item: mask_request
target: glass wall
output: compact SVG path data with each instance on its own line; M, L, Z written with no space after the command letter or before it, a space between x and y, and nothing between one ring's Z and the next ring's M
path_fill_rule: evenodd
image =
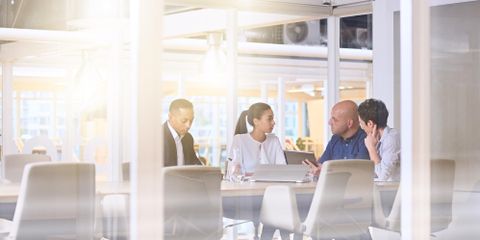
M343 48L366 49L372 49L372 17L371 13L366 15L352 16L348 17L344 17L340 19L340 47Z
M323 122L323 82L326 78L326 55L304 56L300 53L286 56L270 47L272 43L280 48L313 46L326 50L327 38L326 18L265 27L239 29L239 44L254 44L256 50L238 52L238 69L237 110L239 114L253 103L260 101L265 101L272 106L277 122L279 117L277 85L279 77L285 80L285 107L284 132L280 134L278 127L274 129L274 133L285 136L285 148L312 151L318 156L323 152L323 131L329 131L328 125ZM163 108L163 120L167 119L168 105L175 98L184 97L194 102L196 115L194 123L190 131L195 138L198 154L208 160L214 166L221 165L225 158L227 133L226 126L226 109L227 89L225 77L220 74L215 78L204 71L220 73L225 66L225 33L220 31L186 38L193 44L205 45L206 49L192 48L186 45L184 50L166 44L165 69L161 91L164 95ZM340 92L340 99L351 99L359 103L369 95L367 87L372 75L371 60L355 60L348 54L341 63ZM371 14L341 18L342 47L369 51L371 47ZM174 15L178 9L167 6L167 16ZM213 59L207 58L213 47L219 57ZM210 68L205 70L206 60L215 60L215 64L209 64ZM183 39L172 39L171 42L179 41ZM211 42L211 38L222 42Z
M0 12L7 14L1 19L0 26L15 29L41 29L56 30L55 34L40 31L40 43L31 40L15 41L0 39L2 46L0 56L13 66L12 91L11 110L2 111L3 116L12 116L9 126L12 138L2 141L13 141L13 148L1 154L32 153L49 155L53 161L74 161L96 163L96 181L121 181L118 171L121 163L131 161L125 156L136 150L136 144L145 139L136 139L136 131L130 121L137 112L124 110L131 107L127 92L134 92L143 79L133 83L124 80L129 78L130 56L132 49L123 8L126 1L112 0L99 5L89 1L61 1L57 4L54 0L40 3L33 1L0 1ZM274 133L285 138L283 144L286 149L314 151L318 158L326 144L323 140L323 131L330 131L327 123L323 122L323 109L325 94L323 83L326 79L326 19L296 22L306 18L293 15L281 21L269 21L240 29L239 46L244 44L252 48L239 47L238 62L238 88L236 93L238 114L256 102L264 101L272 106L277 124ZM162 97L161 124L167 120L168 107L173 98L184 97L194 103L195 119L190 131L195 140L195 149L198 155L205 158L207 165L223 167L227 150L227 136L234 134L227 129L228 87L223 79L207 79L203 68L210 46L207 39L211 29L189 29L189 34L179 34L164 41L165 52L162 56L162 76L157 76L161 86L155 90ZM368 96L367 85L371 78L371 59L356 60L348 56L341 63L340 98L360 101ZM342 21L342 47L363 51L371 51L369 16L362 16ZM167 6L166 16L205 11L197 8ZM214 45L218 59L225 60L221 55L226 52L224 40ZM279 79L283 80L285 92L279 92ZM217 37L226 35L222 29L214 31ZM90 12L87 8L93 6L98 7ZM283 130L279 128L279 122L283 122ZM225 62L216 67L225 67ZM156 103L152 101L151 106L157 107ZM265 40L265 34L272 38ZM112 15L110 10L119 12ZM70 33L87 33L77 35Z
M480 114L478 110L480 83L480 33L477 20L480 19L480 1L467 2L431 7L431 135L432 179L432 200L432 232L443 228L447 229L439 232L435 235L448 239L458 238L473 239L480 237L480 232L477 226L480 221L480 215L478 210L480 193L480 178L478 174L480 170L480 143L478 139L478 124L480 120ZM455 164L446 169L434 168L435 164L439 164L439 159L453 160ZM451 224L443 224L439 219L451 217ZM443 203L438 198L453 191L453 199L447 197L443 196ZM447 205L453 200L453 206Z
M414 69L414 74L402 68L403 81L410 81L408 73L418 77L420 71L428 71L431 79L416 79L410 92L403 92L402 105L406 104L411 99L418 100L412 103L413 111L407 111L402 107L402 125L402 140L410 135L407 131L412 130L412 142L421 145L427 137L429 144L406 149L402 144L402 171L407 168L408 172L401 173L409 179L402 179L402 197L394 200L398 203L402 201L402 207L406 207L407 211L419 206L417 199L407 199L404 195L420 197L430 194L430 221L428 228L431 233L425 234L441 239L478 239L480 232L476 226L480 220L478 208L480 202L478 173L479 167L480 146L476 138L476 125L480 119L476 106L480 101L477 93L480 88L480 75L478 70L480 55L479 29L476 23L480 16L480 1L428 1L430 5L430 57L422 59L420 55L412 57L418 66L426 63L419 60L430 62L430 69ZM395 81L398 81L397 71L400 67L401 54L412 63L407 49L400 49L401 40L407 42L400 34L410 32L404 28L400 31L400 14L393 9L393 15L395 58ZM414 11L413 18L418 20L413 25L414 47L421 45L418 35L423 36L416 27L424 23L419 15L424 13ZM410 127L407 119L430 116L426 129L419 129L416 121ZM377 232L376 236L381 239L402 238L411 238L405 234L400 237L395 233ZM430 170L430 175L410 168L420 166L424 159ZM429 176L430 191L416 187L423 184L423 176ZM412 226L411 221L405 229L411 230L426 229L426 223ZM428 102L428 113L418 112L419 106ZM429 158L421 158L421 152L427 150ZM419 158L409 159L407 150ZM414 218L422 218L426 216L414 212ZM407 83L402 82L402 91L409 88ZM413 179L413 188L404 188L407 184L411 184ZM414 52L424 50L413 48ZM404 10L410 5L404 4ZM402 231L401 227L393 231ZM429 94L421 96L420 92ZM421 88L428 85L427 90ZM397 219L401 218L397 213Z
M62 139L65 135L66 125L65 102L63 96L58 96L56 92L46 91L17 91L13 93L14 103L13 110L14 116L13 121L15 141L17 149L22 152L26 141L38 136L45 136L51 139L58 153L54 156L56 160L61 158ZM46 153L46 149L42 148L42 146L36 146L39 148L34 151Z
M3 154L31 153L46 154L54 161L84 161L97 163L97 178L104 180L112 179L111 167L112 163L108 156L107 133L110 127L107 118L107 96L105 79L99 73L109 71L98 63L86 63L81 52L77 52L72 55L66 56L62 54L41 58L41 61L48 62L49 66L40 66L33 64L27 67L21 64L13 64L13 75L12 84L13 88L11 112L2 112L12 116L11 129L12 138L3 140L11 142L11 149L4 149ZM64 65L61 60L73 62L79 65Z

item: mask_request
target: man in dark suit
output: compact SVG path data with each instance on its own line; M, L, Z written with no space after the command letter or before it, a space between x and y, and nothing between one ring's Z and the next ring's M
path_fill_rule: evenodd
M194 141L192 135L188 131L192 124L194 117L193 104L185 99L175 99L170 105L169 109L168 120L163 124L164 146L164 166L196 165L201 164L193 148Z

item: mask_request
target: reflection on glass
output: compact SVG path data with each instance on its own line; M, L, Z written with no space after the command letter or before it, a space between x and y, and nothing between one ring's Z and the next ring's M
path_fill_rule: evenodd
M432 200L432 231L446 228L446 230L436 233L439 237L471 239L477 239L480 235L477 225L480 220L480 213L476 210L480 202L478 184L480 180L478 176L480 149L477 131L480 120L480 113L477 106L480 101L480 96L477 92L480 88L480 46L478 22L480 15L480 0L432 7L431 10L431 144L432 166L439 161L435 159L447 159L454 160L454 164L446 170L453 171L454 182L448 178L444 171L432 167L432 176L437 176L437 181L441 182L442 187L440 189L432 184L432 195L441 191L453 191L453 206L451 194L440 196L444 205L441 210L433 207L438 203L438 196Z

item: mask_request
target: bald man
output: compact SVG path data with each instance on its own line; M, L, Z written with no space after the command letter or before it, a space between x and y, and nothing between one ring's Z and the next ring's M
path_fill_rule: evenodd
M316 175L318 175L320 171L320 167L322 163L329 160L348 159L369 159L369 155L364 141L366 134L360 127L357 109L358 108L356 103L350 100L347 100L336 103L331 111L331 117L329 120L329 124L333 135L328 144L324 152L318 161L318 167L308 161L304 161L305 164L310 165L312 172Z

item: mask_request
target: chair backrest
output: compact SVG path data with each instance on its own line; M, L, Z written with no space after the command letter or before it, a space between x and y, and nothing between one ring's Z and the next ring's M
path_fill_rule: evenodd
M4 174L5 178L11 182L21 182L25 166L30 163L43 162L47 162L52 159L47 155L39 154L12 154L10 155L5 155L4 160Z
M59 238L64 239L92 239L94 230L95 184L95 168L93 164L85 163L69 163L52 162L48 163L38 163L28 164L25 169L13 221L13 227L9 235L15 239L38 240Z
M108 152L108 147L107 140L103 137L95 137L87 142L83 152L83 162L95 163L97 179L103 180L108 179L110 172L110 162Z
M398 232L400 232L401 228L401 185L400 185L397 190L390 213L384 222L385 224L384 228Z
M455 160L437 159L433 159L431 163L431 232L436 232L447 228L452 220L452 208L453 192L455 172ZM399 232L401 228L401 188L399 187L390 213L387 219L386 224L387 224L386 228L390 230Z
M436 232L447 228L452 220L452 206L455 171L455 160L439 159L433 159L431 162L431 231Z
M41 147L45 148L46 152L46 155L50 156L51 159L55 161L57 160L57 151L55 146L53 142L46 136L36 136L26 141L24 146L23 149L22 153L26 154L30 154L33 153L35 147Z
M325 238L350 237L365 234L371 222L372 201L373 189L373 177L374 170L372 161L358 160L337 160L333 161L328 161L322 165L322 169L320 175L309 212L304 223L305 227L305 233L314 238ZM354 184L363 191L357 195L351 193L347 195L350 184ZM358 182L352 183L353 179Z
M222 234L222 201L220 192L221 182L221 173L220 168L196 166L175 166L162 168L162 181L164 184L164 217L165 239L220 239Z
M130 162L123 162L122 165L122 177L123 181L130 181Z

